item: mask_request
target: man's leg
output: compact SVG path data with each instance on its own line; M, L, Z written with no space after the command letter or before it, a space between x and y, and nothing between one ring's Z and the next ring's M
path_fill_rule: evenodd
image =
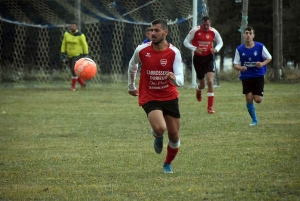
M197 56L194 55L193 59L193 63L196 74L198 81L198 83L196 91L196 98L200 103L202 100L201 90L205 88L205 79L204 81L205 75L204 70L202 66L201 65L203 57Z
M75 59L73 56L71 59L70 57L68 61L69 63L69 67L72 75L71 80L71 85L70 89L71 91L75 91L76 84L77 80L77 77L74 70Z
M244 96L246 96L246 106L250 116L252 119L252 123L251 121L250 126L254 126L258 124L257 115L256 117L255 107L253 101L253 97L252 93L248 93Z
M73 77L72 75L71 81L71 85L70 89L71 91L75 91L76 84L77 80L77 77Z
M86 85L83 79L82 79L78 77L77 80L80 84L82 88L86 87Z
M180 144L179 132L180 124L180 120L179 118L175 118L168 115L167 116L166 114L165 119L167 126L169 142L168 143L166 158L165 159L163 168L165 173L173 173L172 167L171 164L172 162L175 158L179 150Z
M205 82L204 78L200 80L199 81L199 82L197 86L196 93L196 97L199 102L201 102L202 98L201 92L202 94L202 89L206 88L205 87Z
M148 119L151 126L151 131L154 137L155 137L154 142L154 148L155 152L159 154L162 152L163 146L163 135L166 129L166 125L165 120L163 116L163 114L161 110L152 110L148 115Z
M207 110L208 108L208 113L213 114L215 113L213 109L214 101L214 92L213 81L214 73L212 72L208 72L206 75L208 89L207 93L208 99L208 105Z

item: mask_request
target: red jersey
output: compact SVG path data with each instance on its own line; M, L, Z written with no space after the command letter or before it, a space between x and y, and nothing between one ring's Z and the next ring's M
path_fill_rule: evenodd
M178 49L171 44L170 43L167 49L161 51L157 51L153 49L151 42L137 47L129 65L129 90L135 90L134 82L137 70L137 63L141 62L142 64L140 79L139 84L139 105L141 106L150 101L154 100L159 101L163 101L172 100L178 98L178 92L176 86L183 86L183 68L181 55ZM175 83L173 83L168 79L166 75L169 72L173 72L176 78Z
M202 26L198 26L194 28L193 28L186 37L184 44L186 47L194 51L195 51L196 48L201 48L202 52L202 54L200 54L196 52L194 52L195 55L200 56L206 56L210 54L211 54L211 48L213 48L213 41L216 41L217 44L215 48L218 52L220 50L223 45L222 39L220 35L217 30L211 27L210 27L208 31L203 31L201 27Z

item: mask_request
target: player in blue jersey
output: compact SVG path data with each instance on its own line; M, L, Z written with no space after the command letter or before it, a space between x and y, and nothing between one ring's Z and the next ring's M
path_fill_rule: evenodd
M249 113L252 119L250 126L254 126L258 124L258 120L256 116L254 104L253 100L257 103L261 103L263 99L264 87L264 76L267 70L266 66L272 59L272 57L266 48L262 43L257 42L253 40L255 35L254 29L249 26L244 29L244 44L237 47L233 64L236 70L240 71L240 75L239 77L242 82L243 90L243 94L245 94L246 100L246 106Z
M143 44L151 41L151 36L152 30L151 32L151 27L147 27L145 30L145 34L146 38L143 42Z

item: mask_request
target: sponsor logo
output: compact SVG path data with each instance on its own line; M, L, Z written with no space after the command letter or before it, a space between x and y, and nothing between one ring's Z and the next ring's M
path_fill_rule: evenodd
M150 53L146 53L146 57L151 57Z

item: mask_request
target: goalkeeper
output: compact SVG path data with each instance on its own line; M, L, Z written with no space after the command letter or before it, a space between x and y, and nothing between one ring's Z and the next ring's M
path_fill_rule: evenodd
M87 57L88 53L88 44L87 44L85 35L77 30L77 23L73 21L72 21L69 26L69 31L64 33L64 34L61 46L61 60L65 60L68 59L68 64L70 68L72 74L71 81L71 86L70 90L75 92L76 83L78 81L83 89L86 85L83 79L77 77L75 73L74 68L75 62L81 58L82 57Z

